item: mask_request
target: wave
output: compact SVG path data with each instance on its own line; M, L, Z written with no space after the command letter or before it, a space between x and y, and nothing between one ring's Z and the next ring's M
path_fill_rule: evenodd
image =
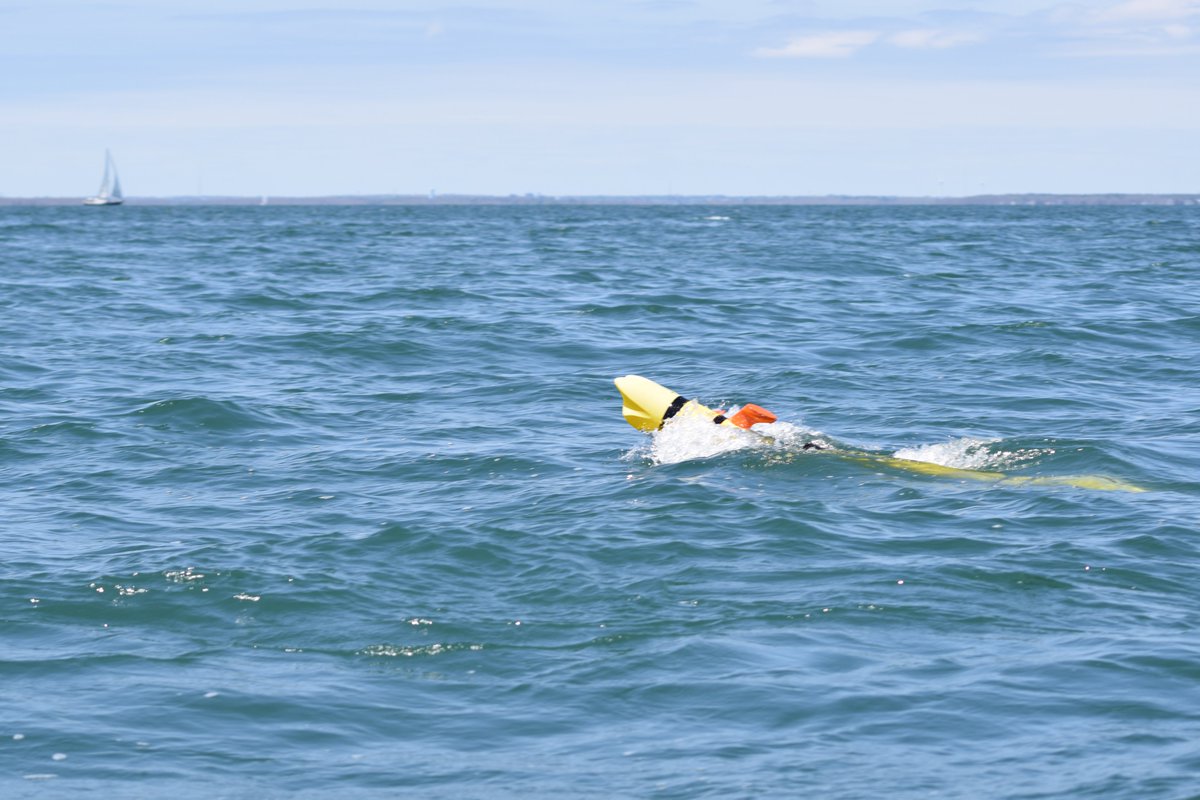
M175 427L183 429L205 429L219 431L243 431L269 427L274 424L265 412L248 408L232 400L219 400L201 396L184 397L155 401L138 409L133 413L144 418L146 424L157 427Z

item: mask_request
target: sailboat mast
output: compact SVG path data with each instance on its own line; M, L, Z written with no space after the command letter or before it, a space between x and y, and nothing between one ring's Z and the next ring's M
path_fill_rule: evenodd
M111 166L112 182L108 189L108 196L115 200L119 201L123 199L119 177L115 163L107 149L106 156L107 160L106 167L106 175L108 172L108 167Z
M112 161L110 151L106 148L106 153L104 171L102 181L97 196L102 197L107 197L110 195L111 183Z

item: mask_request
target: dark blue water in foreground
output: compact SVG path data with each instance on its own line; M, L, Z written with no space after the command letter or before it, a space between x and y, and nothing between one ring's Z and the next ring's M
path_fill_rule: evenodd
M1195 208L4 208L0 221L0 796L459 797L1183 798L1200 794L1200 215ZM856 447L1030 477L1101 475L1145 489L1144 493L932 476L779 444L669 459L623 421L611 378L637 372L713 405L757 401L790 422Z

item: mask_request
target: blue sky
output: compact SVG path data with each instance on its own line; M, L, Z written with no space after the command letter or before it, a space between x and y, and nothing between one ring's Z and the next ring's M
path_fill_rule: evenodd
M386 0L0 0L0 195L81 196L96 190L105 147L112 148L128 195L237 194L299 195L400 193L571 194L848 194L963 195L984 192L1200 192L1200 0L604 0L464 0L460 3Z

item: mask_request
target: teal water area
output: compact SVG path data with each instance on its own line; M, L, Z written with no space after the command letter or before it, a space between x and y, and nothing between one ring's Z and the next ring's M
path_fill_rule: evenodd
M0 208L0 795L7 797L598 797L1183 798L1200 790L1200 208L478 207L144 208ZM625 425L612 377L638 372L715 407L755 401L792 425L865 450L1031 477L1102 475L1146 489L1139 493L925 475L797 448L679 449Z

